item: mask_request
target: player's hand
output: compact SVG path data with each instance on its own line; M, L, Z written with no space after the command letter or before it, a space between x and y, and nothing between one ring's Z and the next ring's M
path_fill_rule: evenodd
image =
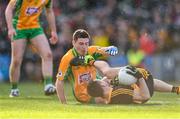
M87 65L93 65L95 61L94 57L91 56L91 55L87 55L84 57L85 59L84 63Z
M126 72L131 75L138 79L143 78L143 75L139 72L141 71L138 71L136 67L129 65L127 66L126 67L127 71Z
M14 28L12 28L8 30L8 36L11 41L13 41L13 38L16 34L16 32Z
M78 57L74 57L70 62L70 65L73 66L85 65L84 64L84 56L76 56Z
M110 46L106 48L105 52L112 56L116 56L114 55L118 54L118 48L114 46Z
M49 39L51 44L53 44L53 45L57 43L58 40L58 36L56 32L52 31L51 34L51 38Z
M96 61L95 60L91 55L88 55L84 56L79 56L74 58L70 61L70 65L73 66L86 65L94 65L92 64Z

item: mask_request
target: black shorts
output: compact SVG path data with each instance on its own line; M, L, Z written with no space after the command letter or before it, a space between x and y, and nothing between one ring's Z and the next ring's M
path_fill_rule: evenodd
M154 93L154 82L153 77L150 72L146 70L148 73L149 74L145 80L147 86L149 90L150 96L152 97ZM149 100L146 100L141 103L144 103L148 101Z
M147 77L149 78L145 80L146 83L150 93L151 98L152 97L154 93L154 83L153 76L151 74Z

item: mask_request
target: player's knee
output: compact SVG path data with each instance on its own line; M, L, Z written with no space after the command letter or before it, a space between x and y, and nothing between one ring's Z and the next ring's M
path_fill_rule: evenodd
M143 95L142 96L142 100L149 100L150 99L150 95L146 94L145 94Z
M51 52L47 52L44 57L44 61L45 60L51 61L52 59L52 53Z
M12 63L13 67L17 67L21 66L21 60L20 60L17 58L13 58Z

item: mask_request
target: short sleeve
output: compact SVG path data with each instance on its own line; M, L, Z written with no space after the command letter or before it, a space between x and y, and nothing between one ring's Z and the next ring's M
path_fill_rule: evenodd
M73 56L71 53L66 53L68 54L65 54L61 60L61 61L59 65L58 72L56 76L57 79L60 80L64 80L65 76L67 76L69 65L71 60Z
M48 0L47 4L44 6L47 8L51 8L52 6L52 0Z
M93 56L95 60L100 59L102 59L108 56L108 55L103 49L103 47L95 46L90 46L88 50L88 53Z

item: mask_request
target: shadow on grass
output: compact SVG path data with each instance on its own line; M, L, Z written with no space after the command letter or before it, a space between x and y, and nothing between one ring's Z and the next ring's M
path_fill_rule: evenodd
M80 103L76 103L71 105L84 106L90 106L99 107L103 107L116 106L139 106L137 107L142 106L144 107L145 105L146 107L149 106L156 106L163 105L163 103L152 103L138 104L84 104Z
M41 97L34 97L29 96L25 97L12 97L14 98L6 97L0 97L0 100L49 100L56 99L56 97L55 96Z

